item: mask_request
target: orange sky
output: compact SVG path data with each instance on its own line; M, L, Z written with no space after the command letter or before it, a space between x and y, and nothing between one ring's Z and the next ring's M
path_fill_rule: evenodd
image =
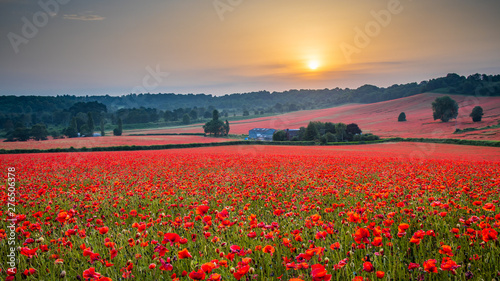
M423 0L346 1L330 0L301 1L295 0L196 0L177 1L155 0L137 1L129 0L89 1L43 0L44 6L32 1L0 0L0 62L0 95L17 95L36 94L117 95L139 92L207 93L217 95L260 90L276 91L305 88L357 87L367 83L382 86L424 80L453 72L463 75L478 73L500 74L500 38L498 34L500 2L492 0L487 1L443 0L439 1ZM30 30L27 25L35 26L36 32Z

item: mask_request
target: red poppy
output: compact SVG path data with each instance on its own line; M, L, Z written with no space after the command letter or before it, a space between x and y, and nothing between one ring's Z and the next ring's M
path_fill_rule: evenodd
M436 264L436 260L434 259L430 259L426 261L424 261L423 266L425 271L431 273L436 273L438 272Z
M194 271L189 273L189 278L193 280L204 280L206 276L204 271L200 269L201 270L196 271L196 272Z
M192 256L185 247L184 249L178 252L178 255L179 259L192 258Z

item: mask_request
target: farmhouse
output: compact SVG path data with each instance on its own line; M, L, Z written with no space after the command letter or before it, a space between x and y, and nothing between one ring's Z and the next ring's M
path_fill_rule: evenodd
M265 128L255 128L251 130L249 130L249 139L256 140L268 141L272 141L274 132L276 132L276 130L275 129Z

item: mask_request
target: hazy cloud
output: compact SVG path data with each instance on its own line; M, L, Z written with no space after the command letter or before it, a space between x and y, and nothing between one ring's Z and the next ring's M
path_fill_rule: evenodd
M98 21L103 20L106 18L101 16L91 13L93 12L82 12L84 13L72 14L64 14L63 19L73 20L92 21Z

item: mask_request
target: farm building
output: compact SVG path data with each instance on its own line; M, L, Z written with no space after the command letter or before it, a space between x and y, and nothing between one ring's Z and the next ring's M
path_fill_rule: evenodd
M286 129L285 131L286 133L286 137L288 141L292 140L292 138L300 136L299 135L299 131L301 130L297 129Z
M273 135L276 131L275 129L263 128L255 128L249 131L249 139L267 141L272 141Z

